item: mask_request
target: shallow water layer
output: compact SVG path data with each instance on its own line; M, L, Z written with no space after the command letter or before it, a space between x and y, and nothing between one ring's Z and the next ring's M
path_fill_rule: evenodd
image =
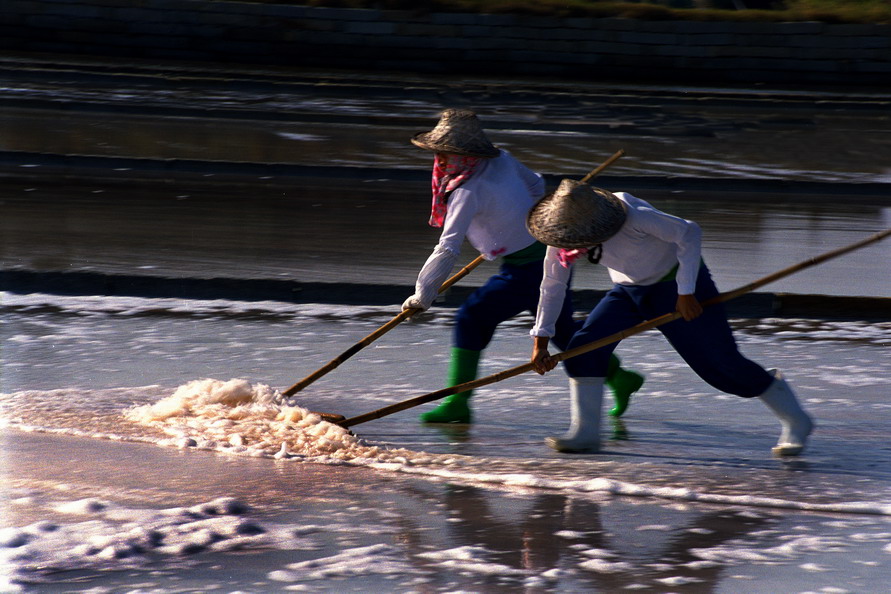
M5 524L0 557L16 582L41 583L47 588L136 587L197 591L217 583L237 583L243 591L284 591L293 585L313 591L415 591L420 588L490 591L604 591L647 585L657 591L769 591L789 582L804 590L848 586L850 591L874 591L882 583L891 514L891 450L886 446L889 326L883 323L776 320L735 320L741 347L751 358L784 369L819 426L804 457L786 461L771 458L769 450L780 430L761 403L718 395L694 377L655 332L626 340L618 351L627 365L646 374L648 382L620 423L606 424L603 453L591 456L562 456L545 448L542 439L565 428L566 382L559 370L545 377L523 376L479 390L475 399L476 425L426 428L415 421L418 408L353 427L368 455L337 457L251 444L250 432L231 430L235 407L202 421L195 406L177 409L196 439L174 439L158 427L131 422L134 407L160 404L188 382L205 377L246 378L255 385L286 387L389 318L389 308L4 294L2 420ZM451 314L432 314L398 328L290 402L314 410L354 415L440 387L444 371ZM484 374L524 362L531 319L519 318L501 329L485 359ZM237 561L244 569L235 577L228 568Z
M58 183L46 178L24 182L0 183L0 229L5 240L0 245L0 267L41 272L54 271L170 278L264 279L308 283L361 283L410 287L438 239L438 230L428 226L429 204L427 185L370 180L358 186L350 182L268 184L204 184L184 179L175 183L101 182ZM704 230L703 254L720 289L727 291L891 228L891 206L855 202L817 203L777 195L773 201L748 200L743 196L709 199L637 193L659 209L697 221ZM766 285L764 291L803 294L891 297L891 240L887 239ZM611 285L602 266L578 266L573 286L580 289L605 289ZM497 263L486 263L462 280L460 287L481 285L497 268ZM466 264L477 256L466 242L459 263Z
M804 591L882 591L891 525L886 517L823 514L738 506L656 502L646 497L623 497L598 493L572 494L536 489L487 487L450 480L417 479L356 468L249 459L136 445L4 431L16 478L3 489L5 529L0 529L0 563L24 591L88 591L92 589L199 592L223 587L246 592L310 591L395 592L468 590L482 592L614 591L625 588L665 592L769 592L791 587ZM35 457L53 463L58 457L90 464L65 464L53 469L36 463Z
M396 73L336 72L224 68L183 64L127 64L81 60L0 60L0 154L29 156L0 168L1 267L44 271L79 271L171 277L207 276L410 285L439 235L426 225L429 212L429 182L398 180L398 170L429 171L430 155L408 142L414 133L431 128L442 109L457 106L478 109L494 141L541 173L579 178L620 148L627 154L603 173L642 187L607 187L612 191L629 190L666 211L698 221L705 230L705 257L725 291L891 226L891 213L880 184L889 180L891 98L873 93L806 92L774 89L578 85L567 81L418 78ZM886 241L770 285L767 290L809 294L891 296L891 250ZM234 162L331 168L322 176L227 175ZM65 161L63 167L47 168L46 156L153 159L158 163L150 182L136 164L121 167L108 160L91 167ZM680 179L775 180L748 194L740 190L692 191ZM793 181L839 183L830 195L788 193L782 184ZM845 183L878 183L878 196L848 195ZM217 165L188 176L174 166L183 159ZM604 274L580 282L605 286ZM344 170L378 171L357 179ZM666 188L640 182L652 178L664 180ZM465 283L479 284L483 275L472 275ZM476 256L467 249L463 262Z
M533 592L568 591L606 592L645 585L658 591L767 592L791 585L815 589L848 586L853 591L880 591L888 538L887 519L696 504L658 504L646 499L485 488L453 481L442 483L325 467L295 473L255 461L246 468L235 463L173 458L119 444L101 446L99 455L80 444L53 438L25 438L18 448L53 449L88 455L94 467L111 468L135 454L145 468L190 469L190 479L166 482L153 471L143 477L153 488L123 493L116 481L125 473L105 473L88 487L70 480L63 494L49 494L28 485L11 490L7 512L19 527L2 532L8 543L28 541L3 552L9 574L30 591L87 591L91 588L150 588L160 591L204 591L222 584L252 592L286 591L295 587L312 591L416 591L420 588L507 592L523 586ZM216 477L238 471L243 484L231 484L221 490ZM211 486L201 476L214 476Z
M494 141L542 172L569 175L589 171L603 156L623 147L629 155L611 169L618 175L666 175L834 181L889 181L889 97L870 92L791 91L780 88L721 88L626 85L614 87L566 80L426 77L398 73L334 72L164 64L133 64L70 59L52 62L0 60L0 118L6 133L0 141L0 150L91 155L371 167L424 168L427 157L407 142L414 133L430 129L442 108L467 106L480 112Z
M277 303L4 294L4 393L28 395L4 400L6 416L43 430L74 430L81 434L118 435L122 411L138 405L157 405L151 414L133 415L132 420L158 420L195 413L209 403L235 408L244 403L275 408L285 404L353 416L439 387L447 353L452 311L435 309L414 322L404 323L285 403L273 396L391 318L391 308ZM765 319L734 321L743 353L767 367L781 369L808 403L859 418L848 437L873 438L871 413L883 411L882 393L890 383L884 351L891 342L888 323ZM480 389L481 426L439 429L404 422L419 411L405 411L357 427L359 437L441 453L484 456L487 441L510 438L517 446L501 454L505 461L539 454L539 439L561 424L565 382L559 370L542 377L530 373ZM758 402L720 395L696 378L655 330L624 340L617 353L648 377L646 395L623 422L625 437L633 436L637 422L663 434L648 453L656 461L675 446L657 443L677 432L719 452L739 445L710 437L724 414L761 428L773 426ZM503 325L485 356L481 373L486 375L526 362L531 316L521 316ZM202 378L244 378L243 384L259 386L252 395L235 382L218 396L200 387L175 394L177 387ZM615 427L614 462L621 462L628 453L621 426ZM154 438L154 433L141 434L137 423L120 435ZM742 431L737 437L754 446L762 437ZM665 406L663 422L649 408ZM529 412L521 420L510 414L512 408ZM471 443L459 446L462 436Z

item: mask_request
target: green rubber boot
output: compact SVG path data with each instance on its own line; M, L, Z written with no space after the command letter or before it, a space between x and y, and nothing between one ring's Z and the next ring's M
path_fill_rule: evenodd
M438 407L431 411L422 414L419 419L425 423L471 423L472 417L469 402L473 390L454 394L445 398ZM481 352L452 347L447 382L447 386L450 387L476 379Z
M614 407L609 410L609 415L618 418L626 411L630 402L631 395L640 389L644 382L644 376L635 372L621 368L620 360L613 354L610 358L606 380L606 384L610 387L613 392L615 403Z

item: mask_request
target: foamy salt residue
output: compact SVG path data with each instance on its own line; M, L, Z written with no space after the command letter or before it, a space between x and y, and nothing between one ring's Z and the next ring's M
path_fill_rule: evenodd
M279 582L296 582L306 580L318 580L336 577L366 575L387 575L398 576L413 573L413 566L407 561L399 548L388 544L378 544L347 549L333 556L288 564L287 569L273 571L268 574L269 579Z
M211 450L230 454L281 459L306 459L318 462L348 462L397 465L430 462L438 458L450 460L449 456L433 456L408 450L369 445L345 428L325 420L317 413L291 403L282 393L264 384L253 384L244 379L217 380L212 378L191 381L177 388L173 394L153 404L133 407L123 412L127 420L162 431L169 439L159 441L158 445Z
M381 448L365 446L347 429L326 421L319 415L302 407L290 404L281 393L263 384L253 384L243 379L220 380L212 379L193 380L179 387L172 395L150 405L137 406L124 412L128 420L163 431L171 439L166 445L201 448L259 457L291 458L296 457L326 457L338 459L347 459L378 456Z
M485 473L472 463L462 464L462 456L429 454L409 450L368 445L345 428L324 420L316 413L292 404L279 392L263 384L253 384L243 379L227 380L203 379L189 382L155 404L139 406L125 411L125 417L131 421L160 430L170 437L162 445L184 448L199 448L246 456L360 464L375 469L506 488L523 488L655 498L679 501L814 511L879 515L891 515L891 504L869 501L819 503L754 495L723 495L706 493L694 488L657 486L629 483L604 477L577 479L555 478L528 473Z
M795 559L806 553L829 553L842 551L849 545L844 539L835 537L814 536L806 535L792 535L787 538L785 542L778 546L767 548L750 547L738 544L730 545L724 544L709 548L694 548L690 550L691 554L701 559L724 565L730 565L748 562L774 562Z
M451 468L437 468L433 466L411 465L400 466L393 463L373 463L369 466L379 469L432 476L447 480L505 487L531 488L580 493L598 493L609 495L640 497L649 497L666 500L728 505L836 513L891 516L891 504L873 501L828 502L824 503L753 495L734 495L712 494L694 488L653 486L626 482L603 477L587 479L558 479L542 477L532 474L491 474L462 470L460 463ZM457 458L453 457L448 460L454 462Z
M462 546L456 548L433 552L419 554L418 557L426 559L435 563L441 568L462 573L502 576L521 576L530 575L532 572L526 570L514 568L503 564L490 561L487 557L492 556L494 552L484 547L478 546Z
M248 507L232 498L222 498L195 506L163 509L136 509L119 506L106 501L92 498L57 503L55 513L61 518L70 517L72 522L43 520L26 526L0 529L0 591L7 592L21 591L23 583L39 584L46 573L56 571L122 569L143 567L159 556L183 560L197 553L214 551L218 552L266 547L294 550L314 550L320 546L306 536L307 530L281 525L264 525L250 519Z

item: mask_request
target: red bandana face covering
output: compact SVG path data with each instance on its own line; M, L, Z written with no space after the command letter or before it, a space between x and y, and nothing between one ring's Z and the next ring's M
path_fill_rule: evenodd
M429 224L434 227L442 227L446 215L448 198L450 193L471 177L482 159L478 157L455 155L447 155L441 158L440 153L436 153L434 163L432 181L432 189L433 193L431 214Z

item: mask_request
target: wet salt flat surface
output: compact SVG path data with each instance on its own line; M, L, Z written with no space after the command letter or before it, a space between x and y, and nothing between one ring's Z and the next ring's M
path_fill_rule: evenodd
M453 592L882 592L891 576L891 448L888 444L891 327L887 321L770 318L732 320L743 352L766 367L782 369L819 425L803 457L780 461L769 454L780 428L761 403L718 394L692 374L656 332L627 339L617 353L648 379L621 422L605 422L603 453L585 456L557 455L542 442L567 427L567 379L560 368L545 377L525 375L478 390L474 426L422 426L416 417L427 405L356 426L351 434L322 421L313 411L355 415L439 389L445 375L452 310L441 308L398 328L289 401L279 393L390 319L395 307L44 294L0 292L0 507L0 591L78 592ZM55 61L0 61L0 157L0 266L5 270L133 275L164 279L227 278L410 286L438 236L427 224L429 184L339 175L282 178L228 174L229 162L389 171L429 169L429 155L410 146L408 137L431 127L442 107L466 105L483 113L494 141L544 173L579 177L621 147L628 153L608 172L634 182L653 176L778 181L762 193L723 195L661 188L638 194L661 209L697 220L705 230L705 256L722 291L891 227L891 210L881 195L790 195L781 182L883 183L889 181L888 97L865 92L585 86L556 81L455 80L360 73L323 73ZM890 297L888 243L874 245L764 288L793 293ZM531 318L518 318L500 329L484 360L483 374L527 362ZM118 157L219 162L204 173L106 171ZM48 167L49 156L96 156L98 168ZM606 288L603 272L588 266L575 277L575 288ZM494 268L487 263L461 284L480 285Z
M408 142L417 131L429 130L446 106L477 109L494 141L540 173L580 178L620 148L627 153L599 178L624 180L607 189L629 191L671 213L697 220L703 227L706 259L725 291L891 226L891 207L881 184L889 180L891 98L871 91L585 85L567 81L422 78L395 73L217 69L204 65L97 62L86 60L0 60L0 155L27 155L0 169L1 268L172 277L216 277L411 285L439 235L426 225L429 212L429 182L399 179L399 170L430 171L430 155ZM885 241L774 284L767 290L809 294L891 297L891 249ZM150 183L136 165L101 161L95 166L48 167L45 156L150 159L163 164ZM235 162L330 168L320 177L230 174ZM682 180L775 180L757 191L692 191ZM783 182L835 183L830 194L789 194ZM163 170L185 159L218 165L193 175ZM846 192L845 184L878 183L870 196ZM580 278L580 288L608 286L604 274ZM371 176L340 175L338 169L378 172ZM481 284L486 274L474 274L464 284ZM468 248L461 260L474 259Z
M690 373L656 332L630 338L618 350L626 364L647 374L647 383L619 424L605 424L604 453L591 456L561 456L543 446L543 437L563 431L567 422L566 379L560 369L542 378L532 373L481 389L475 399L478 423L470 427L422 427L416 415L428 405L356 426L352 437L303 411L335 412L350 416L437 389L444 374L451 312L443 311L401 326L287 403L276 393L392 317L388 308L4 294L2 423L4 482L0 560L12 587L85 591L92 587L198 591L217 584L245 591L416 591L420 590L531 591L772 591L792 583L795 591L882 591L891 543L891 449L887 444L890 325L879 323L765 319L734 321L742 351L758 362L782 369L819 425L802 458L778 461L769 455L780 429L761 403L717 394ZM486 374L526 362L530 319L519 318L501 329L484 362Z
M483 114L493 140L541 172L582 175L597 164L597 157L624 147L629 154L610 171L617 175L665 175L861 182L889 182L889 97L868 89L793 91L765 86L732 88L591 84L578 81L457 78L390 73L301 71L234 67L213 71L209 65L106 63L70 59L50 62L0 60L0 118L7 132L0 146L4 150L93 155L362 167L426 168L426 156L406 146L412 134L429 129L443 107L470 107ZM64 117L48 119L44 113L65 109Z
M331 180L276 185L268 180L230 184L199 184L187 179L161 183L87 181L60 184L50 179L0 183L0 227L5 241L0 245L0 268L12 270L80 272L171 278L225 278L275 280L316 283L363 283L411 287L438 238L438 230L429 227L428 184ZM703 254L722 291L731 290L820 254L849 245L891 227L891 206L848 199L830 204L777 195L775 201L743 195L715 200L643 191L636 194L664 211L697 221L703 229ZM887 239L768 285L762 291L891 298L891 240ZM603 290L611 285L604 268L589 266L575 274L575 288ZM487 263L461 281L461 286L480 286L497 268L497 263ZM466 242L459 263L469 263L476 255Z

